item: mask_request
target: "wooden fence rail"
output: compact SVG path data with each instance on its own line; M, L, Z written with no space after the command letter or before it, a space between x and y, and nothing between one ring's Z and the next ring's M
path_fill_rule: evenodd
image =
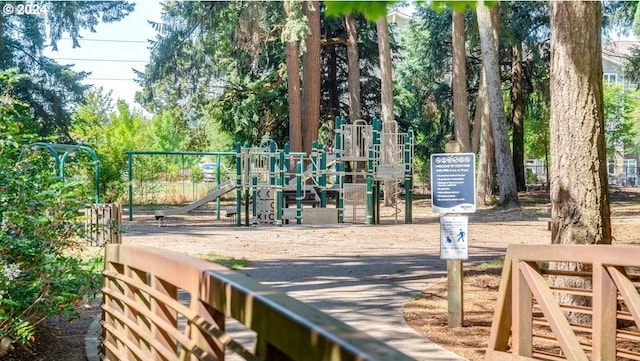
M106 248L103 295L102 350L104 360L224 360L232 350L234 359L287 361L296 360L323 361L375 360L404 361L412 358L313 308L241 274L203 260L159 249L121 244L107 244ZM239 333L229 329L236 319L243 328ZM251 333L250 342L242 339L247 331Z
M122 216L120 204L115 203L113 204L92 204L91 207L84 210L84 221L85 237L92 245L101 246L107 243L121 243L121 220Z
M509 247L504 265L496 310L494 316L488 348L485 360L569 360L573 361L590 360L640 360L640 297L638 293L640 286L640 246L585 245L543 245L529 246L519 245ZM567 302L563 295L572 295L585 302L577 305L573 302ZM587 287L567 286L568 282L576 280Z

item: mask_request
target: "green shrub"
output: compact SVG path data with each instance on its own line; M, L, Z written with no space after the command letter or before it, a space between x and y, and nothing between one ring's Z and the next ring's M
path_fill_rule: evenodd
M204 173L201 167L197 165L193 167L192 167L189 172L189 177L191 182L196 183L202 182L204 178Z
M526 169L525 178L526 184L529 185L534 185L540 183L536 174L530 169Z
M23 135L21 119L29 114L22 105L18 107L16 102L9 96L6 73L0 76L5 83L0 92L0 341L0 356L4 354L12 343L30 344L35 335L35 327L49 316L56 315L74 316L75 307L85 292L95 288L101 279L88 261L83 261L78 255L80 228L79 210L91 197L85 197L87 189L74 181L63 182L54 176L53 162L46 152L27 149L20 157L24 141L30 138Z

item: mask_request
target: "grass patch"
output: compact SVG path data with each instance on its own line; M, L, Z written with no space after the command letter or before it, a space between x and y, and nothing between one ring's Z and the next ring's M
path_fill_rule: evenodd
M492 260L484 262L479 264L479 267L483 269L492 268L502 268L504 264L505 256L500 256Z
M216 263L231 269L238 270L242 269L249 265L250 262L244 258L236 258L215 253L211 252L212 253L202 254L199 257L206 260L210 262Z

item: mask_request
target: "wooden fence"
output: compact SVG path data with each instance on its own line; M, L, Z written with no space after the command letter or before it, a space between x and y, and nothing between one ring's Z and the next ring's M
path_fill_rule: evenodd
M638 291L640 284L640 246L585 245L553 245L527 246L519 245L509 247L505 261L497 304L485 360L570 360L574 361L591 360L640 360L640 298ZM563 295L572 295L586 302L579 305L565 301ZM587 284L588 288L565 286L572 280L580 284Z
M121 204L93 204L91 207L84 210L84 221L85 237L92 245L101 246L107 243L121 243Z
M107 244L106 249L103 292L102 351L104 360L224 360L227 355L231 359L288 361L293 360L324 361L375 360L402 361L411 359L398 351L335 319L280 292L261 284L246 276L213 263L160 249L120 244Z

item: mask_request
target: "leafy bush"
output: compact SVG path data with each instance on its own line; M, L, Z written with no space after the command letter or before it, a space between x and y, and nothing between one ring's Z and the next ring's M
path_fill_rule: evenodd
M85 194L77 181L62 182L54 176L53 162L44 151L28 150L21 155L24 142L31 142L30 138L23 134L23 118L28 118L28 109L25 105L16 103L10 95L10 85L15 76L0 72L0 341L0 356L6 353L12 343L28 344L34 339L35 327L51 315L74 315L77 302L81 299L84 292L94 288L100 279L99 274L92 271L88 262L82 261L75 251L79 246L78 240L81 224L78 210L90 199L78 195Z
M191 182L196 183L202 182L204 178L204 173L201 167L197 165L193 167L192 167L189 172L189 177Z
M526 169L525 178L526 184L529 185L534 185L540 183L536 174L530 169Z

